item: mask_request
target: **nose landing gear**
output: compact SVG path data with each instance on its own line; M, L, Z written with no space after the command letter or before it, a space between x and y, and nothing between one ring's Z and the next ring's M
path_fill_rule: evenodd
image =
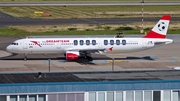
M28 60L27 59L27 54L24 54L24 61Z

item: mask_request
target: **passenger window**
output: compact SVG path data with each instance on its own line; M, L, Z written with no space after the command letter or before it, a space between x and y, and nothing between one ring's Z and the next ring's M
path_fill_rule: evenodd
M125 45L126 45L126 40L122 40L122 44Z
M86 45L90 45L90 40L86 40Z
M110 40L110 45L114 45L114 40Z
M82 40L80 40L80 45L83 45L84 43L84 41Z
M74 45L78 45L78 41L76 40L74 40Z
M92 40L92 45L96 45L96 40Z
M104 40L104 45L108 45L108 40Z
M120 45L120 40L116 40L116 45Z

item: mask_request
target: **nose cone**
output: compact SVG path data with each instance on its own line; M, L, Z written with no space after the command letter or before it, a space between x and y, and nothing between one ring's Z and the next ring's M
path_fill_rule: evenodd
M6 47L6 51L11 52L12 52L12 47L10 45Z

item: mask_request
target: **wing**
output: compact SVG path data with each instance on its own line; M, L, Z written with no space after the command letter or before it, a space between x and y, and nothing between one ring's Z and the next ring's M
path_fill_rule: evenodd
M85 53L102 53L106 52L106 49L104 48L68 48L70 49L66 49L66 51L77 51Z

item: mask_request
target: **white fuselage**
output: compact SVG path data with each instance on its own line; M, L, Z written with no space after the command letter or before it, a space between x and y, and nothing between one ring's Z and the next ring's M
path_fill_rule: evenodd
M157 42L158 44L165 43L163 44L171 43L174 41L170 39L146 38L27 38L25 39L21 39L17 40L11 44L6 48L6 50L13 53L32 54L43 54L62 53L66 53L66 51L72 51L70 50L77 51L83 51L100 50L104 50L103 52L123 53L139 51L151 48L155 46L156 46Z

